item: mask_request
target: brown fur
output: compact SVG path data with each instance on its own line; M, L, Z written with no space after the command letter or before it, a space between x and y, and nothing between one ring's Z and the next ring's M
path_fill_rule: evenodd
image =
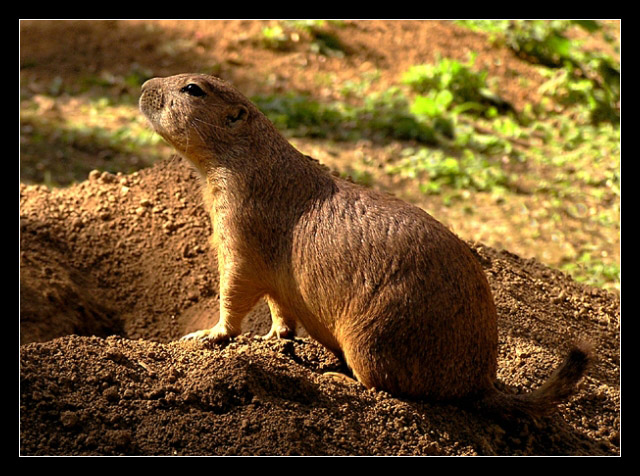
M206 184L205 197L213 225L212 247L217 253L220 278L220 320L215 327L185 336L216 341L240 334L242 320L261 297L266 297L274 320L269 337L291 335L297 321L313 337L344 359L357 379L366 386L383 389L395 395L437 399L477 396L488 409L499 407L529 414L542 413L567 397L583 373L588 354L577 349L550 383L525 398L499 394L492 385L496 377L497 339L496 312L489 286L480 266L467 245L422 209L334 177L325 168L293 148L250 101L228 84L211 76L189 74L151 80L143 85L139 106L156 130L199 170Z

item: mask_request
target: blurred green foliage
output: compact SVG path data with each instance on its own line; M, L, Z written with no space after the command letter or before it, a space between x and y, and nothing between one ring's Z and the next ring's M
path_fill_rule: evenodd
M599 22L592 20L467 20L458 22L472 29L490 31L493 41L503 43L524 59L547 67L546 74L551 78L543 90L564 105L582 104L589 108L592 122L609 121L619 121L620 83L620 65L610 56L583 48L581 42L569 38L567 32L570 27L579 27L591 34L600 32L602 28ZM605 37L608 41L614 42L611 38Z
M289 50L295 47L295 45L304 43L311 52L327 56L343 57L345 53L345 49L337 37L330 31L329 26L340 27L343 23L339 20L283 20L269 27L265 27L262 31L261 41L264 47L277 50Z
M434 64L424 64L412 66L402 77L403 83L409 85L412 91L420 94L415 100L423 111L431 116L440 115L451 108L453 114L465 112L472 114L483 114L489 116L496 116L499 110L503 111L512 110L511 105L489 89L487 82L487 71L476 71L472 69L475 62L476 55L472 54L469 60L465 63L449 58L439 58Z
M291 94L283 95L254 96L252 99L265 114L278 126L294 136L329 137L340 140L356 140L362 137L384 140L394 139L403 140L415 140L427 144L436 144L435 136L438 123L426 117L421 117L411 112L408 98L397 88L392 88L381 93L368 95L362 101L362 105L354 106L344 102L324 104L305 96Z

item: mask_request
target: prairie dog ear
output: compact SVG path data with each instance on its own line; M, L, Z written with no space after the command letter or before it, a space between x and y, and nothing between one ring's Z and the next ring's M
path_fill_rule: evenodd
M249 111L247 107L241 104L237 104L229 108L227 112L226 121L227 126L232 127L236 127L242 123L245 122L249 115Z

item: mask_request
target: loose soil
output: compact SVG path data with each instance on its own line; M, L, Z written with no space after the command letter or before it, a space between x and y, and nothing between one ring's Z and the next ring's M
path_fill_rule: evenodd
M520 225L507 229L500 243L485 244L490 234L480 233L478 221L462 216L445 221L469 241L490 281L499 314L499 386L508 392L526 392L541 385L564 356L572 339L587 339L594 344L596 360L577 392L556 414L539 420L500 421L456 405L398 399L384 392L369 391L351 380L328 377L325 372L347 372L340 361L300 330L295 340L265 341L256 337L269 331L268 307L262 302L244 322L246 334L220 345L176 341L180 336L218 321L218 279L209 246L210 225L202 204L199 181L189 164L174 156L132 173L86 172L75 184L67 170L68 187L51 189L37 183L42 181L34 162L46 169L70 159L71 154L44 147L41 155L22 154L20 202L20 455L620 455L620 295L580 284L534 259L523 259L520 244L531 242ZM42 115L64 112L73 105L74 93L91 99L95 91L73 91L90 78L121 78L134 71L149 71L158 76L205 69L229 80L248 95L287 91L308 92L327 101L338 93L329 84L361 81L365 72L380 72L370 88L384 91L411 65L433 61L438 53L465 61L470 51L479 52L475 63L499 79L500 93L517 108L532 100L542 79L535 70L479 35L445 22L430 22L427 29L417 22L348 22L346 30L334 30L349 52L342 58L313 54L302 41L285 52L266 49L255 43L263 27L274 22L24 22L21 26L22 94L47 102ZM296 146L337 170L354 160L393 153L395 145L383 148L371 143L343 144L297 139ZM404 184L377 175L374 186L412 200L441 219L452 210L402 188ZM89 148L75 151L92 168L110 168L115 159ZM52 104L47 92L52 84L64 91ZM129 86L107 81L113 90ZM616 254L618 237L608 241Z
M560 361L570 341L584 337L594 343L597 360L577 394L554 415L539 421L498 421L454 405L398 399L383 392L370 391L353 381L331 378L323 373L347 371L333 355L303 334L293 340L265 341L255 337L269 330L268 308L262 302L245 323L247 333L224 345L174 341L185 333L216 323L218 310L216 267L207 245L210 228L200 197L199 179L184 159L174 158L130 175L93 172L87 181L61 190L23 184L20 190L21 236L20 454L25 455L584 455L616 455L620 452L619 331L619 299L615 294L578 284L562 273L510 253L471 243L489 278L498 305L500 334L499 383L506 391L523 392L539 386Z

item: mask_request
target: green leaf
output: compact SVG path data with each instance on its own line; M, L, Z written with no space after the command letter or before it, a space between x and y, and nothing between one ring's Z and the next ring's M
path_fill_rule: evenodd
M435 101L439 108L443 111L447 109L449 105L453 102L454 97L452 92L448 90L443 90L438 92L436 96Z
M436 117L439 113L439 107L435 100L432 97L419 95L415 97L410 109L412 114L419 115L425 115L431 117Z

